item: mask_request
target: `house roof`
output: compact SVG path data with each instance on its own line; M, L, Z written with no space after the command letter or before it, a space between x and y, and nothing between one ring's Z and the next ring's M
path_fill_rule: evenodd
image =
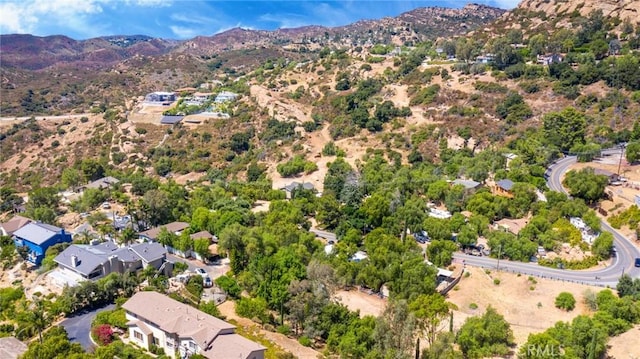
M605 169L599 168L594 168L594 174L599 175L603 175L609 177L616 176L617 174L612 172Z
M28 348L26 344L19 340L14 337L4 337L0 339L0 358L7 359L16 359L27 351Z
M235 353L234 357L245 359L249 357L251 353L265 349L264 347L237 334L221 335L214 340L210 348L201 352L201 354L208 358L213 359L229 357L229 353Z
M144 261L148 263L164 257L166 256L167 250L161 245L157 243L150 243L147 242L143 243L132 245L129 249L138 256Z
M113 177L109 176L108 176L96 180L92 182L91 182L84 186L86 188L96 188L98 189L107 188L114 184L116 184L120 182L119 180Z
M159 244L155 243L144 243L128 247L119 247L112 242L105 242L95 245L71 245L53 259L57 263L85 275L92 273L98 266L102 265L108 261L110 257L115 256L121 261L126 263L135 262L141 260L148 263L166 255L166 249ZM77 256L78 263L74 268L72 264L72 256Z
M206 231L201 231L190 235L190 238L194 240L197 239L205 238L208 239L213 240L215 236L212 235L212 234L205 230Z
M291 192L299 187L301 187L306 190L314 190L315 188L313 184L309 182L305 182L301 183L294 181L283 187L281 188L289 192Z
M58 227L38 222L32 222L25 225L14 232L15 236L33 243L37 245L43 244L46 241L54 236L60 232L64 230Z
M127 326L137 326L145 335L149 335L153 333L152 331L144 322L136 320L132 320L132 321L127 322Z
M472 189L477 188L480 184L481 183L471 180L467 180L457 179L451 182L454 185L461 185L465 187L465 189Z
M235 326L208 314L202 312L186 304L181 303L157 292L138 292L121 306L127 311L134 314L138 317L152 323L165 332L177 334L180 338L192 338L204 351L200 353L210 358L231 357L230 353L249 353L256 350L263 350L263 347L249 341L232 338L228 340L223 340L220 345L215 343L225 337L233 334ZM227 349L223 356L210 356L206 354L213 346Z
M509 191L513 188L514 182L508 179L504 179L497 182L496 183L497 186L505 190Z
M103 264L108 260L107 256L97 254L90 251L83 246L71 245L55 257L54 261L59 264L69 268L73 268L73 270L86 276L93 272L97 267ZM78 260L77 265L74 267L72 263L72 257L75 256Z
M8 235L11 235L16 231L32 221L31 219L17 215L16 215L8 221L4 223L0 224L0 225Z
M181 231L189 227L189 224L184 222L173 222L161 226L150 229L146 231L140 232L139 235L155 240L160 232L161 228L166 228L170 232L176 232Z
M167 115L162 117L160 123L163 124L176 124L180 122L186 116L171 116Z

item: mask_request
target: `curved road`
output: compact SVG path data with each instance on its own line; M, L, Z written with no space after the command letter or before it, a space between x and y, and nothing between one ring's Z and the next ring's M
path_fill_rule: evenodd
M640 277L640 268L634 267L634 258L640 258L640 251L636 246L610 226L605 221L601 221L601 229L613 233L617 253L609 267L603 269L578 271L574 270L563 270L540 266L536 264L493 259L484 257L476 257L458 253L453 256L458 260L464 260L465 264L487 268L498 268L507 271L546 278L593 285L615 287L621 275L626 273L633 277ZM576 156L568 156L552 164L547 171L547 183L550 189L567 194L567 192L562 185L561 178L571 165L577 162ZM620 149L603 150L603 155L620 153Z

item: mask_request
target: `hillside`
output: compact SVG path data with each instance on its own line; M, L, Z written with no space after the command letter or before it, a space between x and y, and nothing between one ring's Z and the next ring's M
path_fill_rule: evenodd
M128 97L164 88L202 81L207 77L207 69L224 69L232 74L245 73L268 59L284 57L290 60L312 59L322 47L347 47L367 44L386 43L399 45L415 43L444 36L462 35L468 31L487 24L503 14L503 10L480 5L468 5L460 9L434 8L420 8L393 18L362 21L342 27L330 28L315 26L271 31L251 30L237 28L209 37L198 37L185 41L172 41L141 36L115 36L78 41L62 36L39 37L30 35L0 35L0 60L3 65L0 71L0 116L21 116L33 114L45 114L49 111L67 111L89 105L97 101L104 102L106 98ZM35 106L21 106L32 89L39 89ZM96 79L107 79L108 85L94 86ZM65 78L63 87L58 86L60 76Z

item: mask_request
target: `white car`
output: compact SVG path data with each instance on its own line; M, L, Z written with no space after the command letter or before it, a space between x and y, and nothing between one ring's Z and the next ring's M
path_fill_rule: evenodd
M201 268L197 268L195 271L197 275L198 274L202 276L203 276L203 277L208 275L206 271L205 270Z

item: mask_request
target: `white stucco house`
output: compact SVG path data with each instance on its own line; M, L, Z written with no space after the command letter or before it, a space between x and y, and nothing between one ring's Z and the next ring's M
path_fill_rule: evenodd
M157 292L138 292L121 306L125 308L130 341L148 350L151 345L164 349L166 355L172 358L186 359L192 355L198 354L211 359L218 358L263 359L266 348L235 333L235 326Z

